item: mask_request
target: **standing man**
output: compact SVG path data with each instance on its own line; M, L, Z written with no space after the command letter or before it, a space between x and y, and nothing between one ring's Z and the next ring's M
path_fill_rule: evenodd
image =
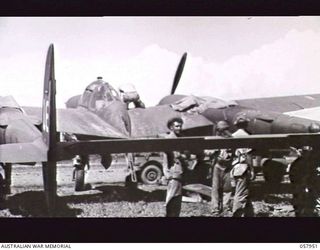
M131 103L133 103L136 109L137 108L145 108L145 105L140 98L140 97L134 85L130 84L125 84L121 86L120 85L119 89L121 100L127 105L127 109L129 109L130 102Z
M253 216L253 210L249 195L249 187L250 181L255 178L252 161L252 149L248 148L240 148L235 150L235 158L232 164L231 177L235 183L235 191L233 205L233 217L244 217ZM234 137L248 136L247 127L250 121L246 117L241 115L235 120L234 124L238 129L231 135Z
M182 197L182 186L184 169L187 163L186 160L187 159L186 155L177 151L171 152L164 152L163 168L164 174L168 181L166 197L166 217L178 217L180 213L181 209ZM165 138L176 138L180 136L182 131L183 121L180 117L174 117L167 122L167 126L170 131L169 133L165 135Z
M309 146L305 146L298 150L298 149L291 147L297 154L298 158L291 164L290 171L290 180L293 185L293 205L295 212L296 217L319 217L318 202L320 187L320 182L318 166L320 160L318 155L316 151Z
M214 158L212 174L212 190L211 194L212 210L212 215L216 216L220 215L224 208L229 208L230 204L230 200L232 193L230 174L232 159L232 151L227 149L222 149L214 153ZM229 130L229 124L225 121L218 121L216 128L216 135L221 136L227 138L232 136Z

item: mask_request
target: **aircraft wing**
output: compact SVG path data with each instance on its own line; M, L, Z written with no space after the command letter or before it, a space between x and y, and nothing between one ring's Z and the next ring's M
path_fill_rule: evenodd
M198 114L194 114L185 112L179 112L175 111L167 105L162 105L160 106L151 107L144 109L137 108L129 110L129 114L131 121L131 133L132 137L154 137L160 134L168 132L167 123L168 120L174 117L180 117L184 120L183 131L184 129L184 134L189 136L192 135L196 136L205 135L212 135L213 128L213 124L207 119L203 116Z
M116 128L112 126L100 118L96 115L84 109L57 109L57 128L58 132L66 132L81 135L102 137L105 138L128 138ZM37 118L41 120L41 108L35 107L23 107L23 109L27 114Z
M301 118L309 119L313 120L320 121L320 106L318 107L310 108L306 109L302 109L300 110L283 113L292 116L293 116Z
M296 110L313 108L319 106L320 106L320 94L312 94L308 95L304 95L286 96L280 97L258 98L251 99L235 100L239 105L256 109L261 110L271 111L284 113L285 112L296 111Z
M169 138L143 138L108 140L99 140L70 142L58 142L57 145L56 156L58 160L68 159L77 154L101 154L112 153L147 152L159 152L163 151L186 150L198 152L199 150L208 149L217 149L228 148L232 149L241 148L247 148L247 147L264 150L270 149L270 145L277 145L278 148L300 147L306 145L317 148L320 146L320 134L315 134L306 133L302 134L283 134L253 135L236 138L228 138L213 136L208 136Z
M7 162L12 163L22 163L39 162L43 162L47 161L47 148L45 143L43 142L42 137L39 137L38 139L33 142L29 143L18 143L4 144L0 145L0 162L7 163Z

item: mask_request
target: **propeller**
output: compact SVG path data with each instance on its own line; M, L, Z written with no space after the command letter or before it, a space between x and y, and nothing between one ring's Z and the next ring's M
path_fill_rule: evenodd
M182 57L177 68L174 79L172 87L171 92L170 94L172 95L174 94L180 80L184 67L187 57L187 53L185 52Z

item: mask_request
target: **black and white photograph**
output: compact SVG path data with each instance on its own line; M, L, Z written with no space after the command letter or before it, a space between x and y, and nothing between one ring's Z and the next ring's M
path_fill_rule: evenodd
M76 218L219 217L318 217L320 213L320 133L320 16L263 17L259 16L217 17L0 17L0 162L1 166L0 185L0 218Z

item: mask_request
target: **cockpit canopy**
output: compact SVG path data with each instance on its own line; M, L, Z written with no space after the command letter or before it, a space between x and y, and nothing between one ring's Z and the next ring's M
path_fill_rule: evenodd
M79 106L86 108L90 110L98 110L106 106L112 102L115 101L120 101L120 98L118 92L108 83L104 81L103 81L102 77L98 77L97 80L88 85L80 99L79 104Z

